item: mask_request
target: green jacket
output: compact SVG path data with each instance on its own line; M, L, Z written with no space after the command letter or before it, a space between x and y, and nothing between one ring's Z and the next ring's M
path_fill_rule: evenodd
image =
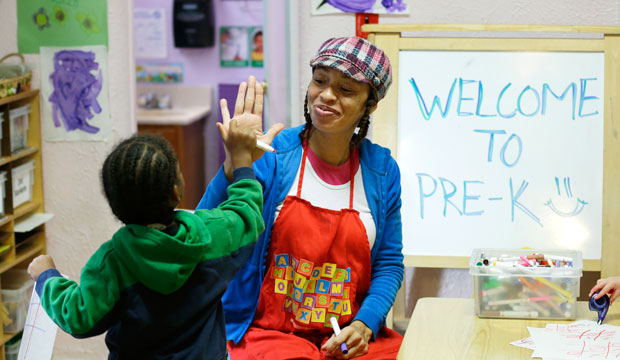
M63 278L57 270L51 269L41 274L37 282L36 290L40 296L43 307L49 315L63 330L76 337L87 337L97 335L107 330L106 342L110 351L110 358L199 359L226 358L224 318L220 299L233 276L252 252L258 236L264 229L262 215L262 188L256 180L245 179L228 186L228 200L213 210L199 210L194 213L177 211L175 217L179 228L174 236L142 225L128 225L123 227L91 257L82 271L79 285L74 281Z

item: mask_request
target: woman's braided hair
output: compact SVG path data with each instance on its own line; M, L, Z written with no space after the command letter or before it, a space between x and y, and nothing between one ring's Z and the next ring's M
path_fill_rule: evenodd
M375 90L371 88L371 90L366 101L365 111L358 124L359 131L353 135L351 142L351 147L357 147L366 136L367 134L370 123L370 117L372 109L377 103L377 95ZM305 125L299 135L302 142L309 137L310 131L312 127L312 120L308 108L308 94L306 93L304 104L304 111Z
M136 135L125 140L118 144L106 158L101 171L102 182L105 195L113 212L118 219L126 224L137 224L144 225L155 223L170 224L174 218L174 204L170 203L174 186L179 181L177 171L178 160L170 144L162 136L146 135Z

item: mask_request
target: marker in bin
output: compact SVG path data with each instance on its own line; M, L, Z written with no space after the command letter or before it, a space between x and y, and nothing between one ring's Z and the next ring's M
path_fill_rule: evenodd
M514 255L500 255L499 257L483 258L483 254L481 254L481 261L477 262L477 266L491 266L489 265L498 266L529 266L533 267L544 266L559 267L563 265L565 266L572 267L573 259L569 257L555 255L535 254L518 256Z
M332 316L331 318L330 316L330 322L334 330L335 335L338 336L340 332L340 329L336 318ZM348 353L348 349L345 342L342 342L340 346L343 354L347 354Z

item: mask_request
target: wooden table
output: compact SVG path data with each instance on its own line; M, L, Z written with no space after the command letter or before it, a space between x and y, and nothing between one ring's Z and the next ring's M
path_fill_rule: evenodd
M526 327L545 327L547 323L570 323L575 321L543 320L500 319L477 318L474 314L474 306L473 299L442 298L423 298L418 300L407 329L397 359L403 360L418 359L439 359L443 360L458 359L470 359L474 360L493 359L530 359L533 351L511 345L510 342L528 337L529 333ZM588 303L579 301L577 305L577 315L576 320L597 320L597 313L588 309ZM610 309L604 323L620 326L620 304L614 304Z

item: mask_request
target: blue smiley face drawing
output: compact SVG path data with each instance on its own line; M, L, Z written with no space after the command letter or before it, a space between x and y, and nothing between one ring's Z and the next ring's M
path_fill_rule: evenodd
M579 215L583 210L588 203L577 196L577 202L572 210L566 211L558 209L551 198L544 205L548 207L552 211L556 214L562 217L573 217ZM565 189L567 198L572 198L573 196L569 177L565 177L563 180L564 189ZM560 185L560 181L558 177L555 178L556 187L558 192L558 196L562 196L562 193Z

